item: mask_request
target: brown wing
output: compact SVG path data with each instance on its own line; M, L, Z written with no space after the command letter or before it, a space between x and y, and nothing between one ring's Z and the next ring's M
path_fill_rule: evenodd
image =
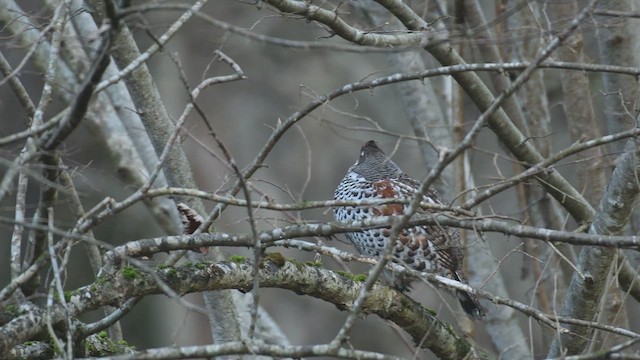
M430 234L429 240L432 244L437 253L438 262L444 267L450 270L454 276L459 277L461 273L463 254L461 246L460 235L459 230L455 228L444 227L440 225L434 225L430 226L425 226L428 234ZM413 197L420 185L419 182L405 175L396 180L398 185L398 191L405 197ZM438 192L429 188L423 199L424 202L439 204L444 204ZM425 208L418 211L418 217L420 213L435 213L435 210Z

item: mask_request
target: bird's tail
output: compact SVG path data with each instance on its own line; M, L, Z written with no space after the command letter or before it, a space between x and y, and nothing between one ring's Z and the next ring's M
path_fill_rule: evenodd
M480 304L478 299L475 294L470 293L461 290L457 290L456 294L464 311L473 319L481 319L485 315L484 310ZM467 284L467 280L463 273L455 272L454 274L455 280L456 280L462 283Z
M457 292L457 296L463 309L468 315L474 319L481 319L484 315L484 311L478 300L476 296L467 292L458 290Z

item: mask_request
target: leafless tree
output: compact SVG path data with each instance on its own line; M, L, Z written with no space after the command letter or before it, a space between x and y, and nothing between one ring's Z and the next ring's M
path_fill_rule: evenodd
M332 357L366 359L435 358L567 359L640 358L640 274L640 217L634 209L640 190L640 154L637 98L640 73L640 3L634 0L477 0L231 1L146 1L46 0L42 2L0 0L0 115L2 230L6 241L0 249L0 358L64 358L163 359L229 357ZM380 201L334 202L333 191L367 139L376 139L402 168L421 182L421 191L434 186L451 201L444 207L420 203L418 193L402 215L349 224L333 222L332 207L380 205ZM342 234L368 228L398 227L419 224L458 227L463 236L469 285L357 254ZM487 316L472 322L450 294L458 288L481 297ZM386 266L421 280L406 295L389 288L379 275ZM413 216L419 207L430 207L429 215Z

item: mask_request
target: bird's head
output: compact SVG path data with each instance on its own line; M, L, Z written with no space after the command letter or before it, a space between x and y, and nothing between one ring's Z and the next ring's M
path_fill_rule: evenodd
M356 173L370 181L375 181L383 179L398 178L403 172L379 147L375 141L371 140L363 145L361 149L359 159L349 170Z

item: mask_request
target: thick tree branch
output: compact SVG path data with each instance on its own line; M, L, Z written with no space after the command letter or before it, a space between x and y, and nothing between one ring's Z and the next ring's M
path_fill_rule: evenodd
M629 141L627 152L620 157L605 193L600 202L597 213L589 230L589 234L606 236L620 234L628 222L639 195L640 191L638 180L640 176L640 149L637 142ZM581 252L578 262L578 272L574 273L562 310L562 316L591 320L595 318L607 277L608 272L614 259L615 250L610 248L594 247L585 247ZM592 330L587 328L578 328L570 327L571 333L555 337L549 353L549 357L555 357L565 354L573 355L578 354L584 349L586 342Z
M253 283L253 265L249 263L220 262L216 263L201 263L179 267L166 267L152 270L153 274L129 266L101 276L95 284L86 286L72 292L69 297L68 309L72 317L107 304L117 306L130 298L152 294L166 294L156 279L158 279L178 294L228 289L237 289L245 292L251 290ZM385 286L375 285L363 305L363 314L375 314L400 326L418 343L432 351L441 359L460 359L469 354L472 348L468 342L454 333L450 327L417 302ZM325 269L288 262L278 253L267 257L259 267L260 286L283 288L331 302L340 309L349 310L360 292L361 284ZM45 312L37 311L20 316L0 328L0 354L4 354L14 346L28 340L42 331L47 321ZM51 307L49 314L52 322L57 323L65 318L64 310L60 304Z
M202 358L212 358L224 355L243 355L247 354L268 356L269 358L280 357L297 359L302 358L322 356L350 359L377 360L402 360L404 358L373 352L351 349L342 347L338 348L328 345L319 344L306 346L302 345L295 346L289 345L284 346L253 342L229 342L219 345L189 346L176 348L175 346L145 350L131 354L111 357L103 357L104 360L173 359Z

